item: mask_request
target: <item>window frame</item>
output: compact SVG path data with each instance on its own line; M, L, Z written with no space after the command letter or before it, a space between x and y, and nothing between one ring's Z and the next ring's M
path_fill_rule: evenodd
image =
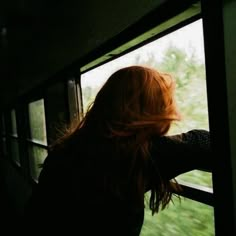
M27 109L26 107L27 115L27 130L25 139L26 143L26 148L28 155L27 154L28 169L28 173L31 180L32 181L37 183L38 181L38 176L32 176L32 173L36 172L34 168L33 170L31 165L32 161L30 158L32 158L29 152L29 149L35 147L37 147L47 151L48 154L48 152L49 148L48 143L47 121L46 116L45 101L44 96L39 96L27 102ZM29 115L30 117L29 109L29 105L34 102L41 101L39 100L43 100L44 117L45 121L45 125L46 139L46 143L42 142L39 140L35 140L35 139L31 137L30 130L31 129L30 124L30 120ZM44 157L46 158L47 155ZM40 168L39 166L38 168Z
M215 230L216 235L225 235L226 231L228 235L233 235L235 232L234 222L235 218L234 208L235 202L233 198L233 179L230 158L228 116L227 118L228 111L225 105L223 112L220 113L220 117L216 119L219 115L217 104L227 104L227 94L226 83L218 84L217 89L215 89L213 78L216 76L215 68L220 68L218 75L226 82L225 67L223 25L223 6L220 0L214 1L214 10L210 1L189 1L188 9L181 9L182 14L184 11L185 19L171 26L167 24L165 29L154 36L156 39L172 31L196 20L202 17L203 25L205 52L206 75L209 116L209 122L212 140L213 155L217 156L217 153L224 153L225 160L223 171L222 168L222 160L218 159L213 165L212 177L214 193L208 191L204 191L187 185L181 185L185 190L185 197L214 206ZM80 61L81 67L80 73L84 73L94 68L110 61L153 40L152 37L143 41L133 45L123 50L122 45L128 44L137 37L144 34L154 26L164 23L166 19L175 21L172 12L166 14L167 10L175 8L175 3L168 1L171 5L169 8L163 4L164 12L167 16L164 20L161 12L162 8L158 9L142 19L135 24L128 28L93 52L89 54ZM188 18L186 12L191 9L191 4L202 9ZM218 122L220 120L224 122L226 129L222 127L220 133ZM215 54L219 50L220 60L216 59ZM225 138L222 145L221 135L222 133ZM161 17L156 20L155 14ZM222 93L222 97L217 95ZM217 30L214 26L217 25ZM214 99L217 98L218 102Z

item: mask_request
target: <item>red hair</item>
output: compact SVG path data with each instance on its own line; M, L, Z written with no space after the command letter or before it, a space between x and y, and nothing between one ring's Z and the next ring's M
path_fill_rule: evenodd
M151 138L153 135L162 136L168 132L172 122L180 119L180 115L177 111L174 96L175 82L169 74L160 72L152 68L141 66L130 66L119 70L112 74L98 93L91 107L77 128L74 133L79 134L81 129L85 131L92 132L91 136L96 133L101 137L112 140L114 147L111 156L112 161L119 164L119 168L115 165L110 166L110 175L105 176L106 188L121 197L127 190L127 184L134 203L139 207L144 207L144 195L147 189L147 184L150 184L151 194L149 205L153 213L158 211L161 204L163 209L170 200L174 187L170 181L163 179L158 170L152 168L152 173L148 173L149 177L152 176L152 183L147 177L147 170L150 162L150 156L149 152L151 143Z
M109 130L109 135L117 135L126 136L133 133L142 132L158 134L159 136L166 134L170 127L172 121L179 120L180 117L177 111L174 96L175 83L171 76L166 73L162 73L150 68L142 66L130 66L119 70L112 74L97 95L91 110L86 116L84 121L96 111L96 120L100 120L101 124L105 122L110 131Z

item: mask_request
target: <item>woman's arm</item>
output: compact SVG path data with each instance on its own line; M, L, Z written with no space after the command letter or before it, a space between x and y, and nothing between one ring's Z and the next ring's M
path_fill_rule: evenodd
M212 168L212 155L210 141L210 132L206 130L199 129L195 129L189 131L185 133L180 134L171 136L165 136L158 138L154 138L152 143L151 154L153 163L157 166L162 175L170 179L175 177L185 172L190 171L194 169L200 169L210 171Z

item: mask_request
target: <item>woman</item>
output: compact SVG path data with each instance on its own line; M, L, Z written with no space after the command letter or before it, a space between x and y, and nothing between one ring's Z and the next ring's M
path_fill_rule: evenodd
M166 207L171 199L173 193L180 191L179 185L173 181L177 175L198 168L210 169L211 157L210 149L209 132L205 130L194 130L174 136L166 136L174 121L180 120L180 116L177 110L174 98L175 83L171 76L143 66L131 66L119 70L110 76L97 95L93 104L83 119L74 130L55 143L45 161L38 181L26 210L27 220L40 231L65 232L80 235L139 235L143 224L145 201L144 196L146 192L150 190L149 207L153 214Z

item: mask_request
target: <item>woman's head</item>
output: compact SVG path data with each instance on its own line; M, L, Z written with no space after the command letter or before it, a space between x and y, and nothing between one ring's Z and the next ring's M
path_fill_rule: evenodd
M93 118L98 122L103 122L114 135L128 136L134 132L145 130L151 134L152 132L161 135L165 134L168 130L172 121L177 120L180 118L175 106L174 95L175 84L170 74L162 73L154 69L142 66L129 66L121 69L112 74L96 96L94 103L88 114L94 116Z
M115 194L121 195L126 191L123 191L123 183L128 184L128 191L132 192L137 206L142 207L144 195L148 178L145 173L150 172L149 165L150 158L149 153L151 142L150 136L155 135L161 136L165 135L168 131L172 122L181 119L177 111L174 96L175 82L169 74L160 72L154 69L142 66L129 66L121 69L112 74L98 93L92 106L81 123L83 127L88 127L91 132L106 137L112 138L112 152L109 157L115 164L110 166L109 173L107 177L110 187ZM164 208L170 200L173 187L169 180L162 179L158 170L152 170L155 181L151 184L151 192L150 207L153 212L158 211L160 203Z
M168 131L172 122L181 119L177 111L174 96L175 82L169 74L160 72L154 69L142 66L130 66L117 71L110 76L98 93L92 105L82 121L77 128L64 137L64 140L73 140L77 143L77 135L84 137L92 137L95 142L91 141L91 149L96 151L98 138L99 140L99 148L108 150L109 158L104 156L98 160L102 167L109 166L104 173L104 188L121 198L128 193L133 197L134 204L138 207L143 207L144 201L144 194L148 185L151 189L150 208L153 213L158 211L160 205L164 208L170 200L174 188L172 183L162 177L157 169L150 169L150 158L151 136L156 135L160 136L165 135ZM149 182L151 175L154 182ZM80 144L75 146L80 149ZM104 140L104 146L101 144Z

